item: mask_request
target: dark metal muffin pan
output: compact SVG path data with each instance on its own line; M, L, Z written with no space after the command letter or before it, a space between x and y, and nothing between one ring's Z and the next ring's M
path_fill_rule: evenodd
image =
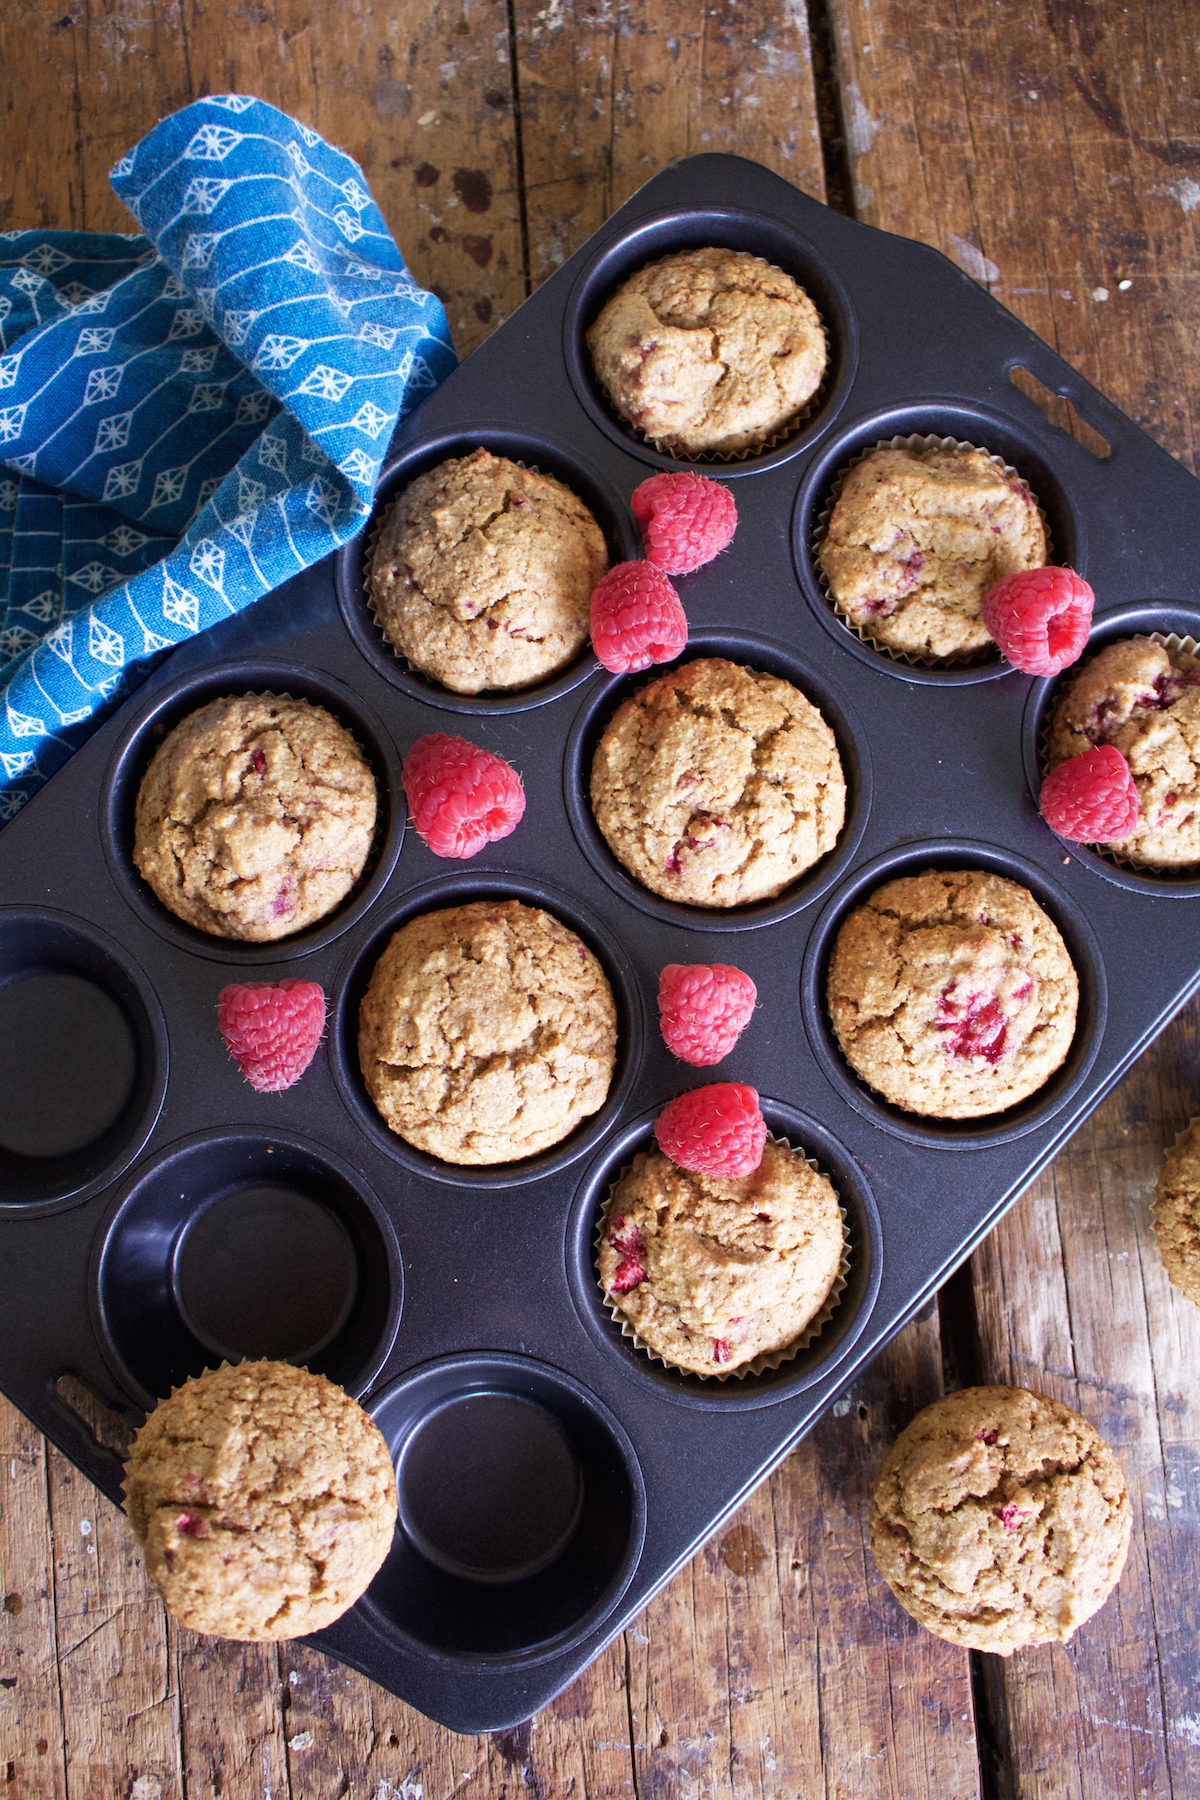
M777 900L718 914L657 899L628 879L593 827L586 791L591 746L633 681L608 676L587 652L564 674L517 696L458 698L410 671L382 641L363 592L360 542L177 653L0 835L0 1237L6 1280L0 1385L115 1500L122 1472L113 1444L170 1385L224 1356L267 1354L310 1362L362 1397L397 1459L402 1520L393 1551L365 1599L314 1641L458 1731L500 1728L530 1715L570 1681L731 1512L1009 1206L1200 981L1200 881L1131 873L1056 839L1037 815L1037 736L1052 686L1008 669L910 669L864 645L838 622L812 570L812 526L837 471L861 446L898 433L934 431L993 448L1018 469L1047 511L1056 547L1097 589L1096 642L1137 629L1200 635L1200 486L965 275L933 251L843 219L739 158L704 155L653 179L401 427L380 490L479 443L562 476L591 502L617 559L640 546L628 495L650 472L690 465L656 452L616 419L591 375L583 335L609 291L644 260L710 241L744 247L795 272L823 310L831 372L798 430L762 454L711 469L734 488L740 521L732 549L678 585L691 625L688 654L724 654L786 675L819 705L837 734L848 779L848 824L831 856ZM507 896L546 906L586 938L612 981L621 1026L617 1071L606 1107L545 1156L487 1171L451 1168L400 1143L373 1113L356 1064L356 1009L375 957L398 922L426 909ZM603 1307L592 1265L598 1208L668 1097L716 1076L755 1084L769 1124L829 1172L847 1209L849 1285L817 1340L776 1370L719 1381L671 1371L633 1347ZM1081 976L1080 1022L1067 1064L1040 1093L1010 1113L957 1126L900 1113L860 1084L841 1058L823 1006L824 970L835 929L854 900L891 875L936 865L988 867L1030 886L1062 929ZM330 919L279 945L236 945L192 931L167 914L129 869L131 807L140 775L165 728L218 692L303 693L345 721L376 767L381 803L376 844L360 884ZM505 755L524 774L529 810L515 833L464 866L437 860L405 827L399 762L416 735L455 730ZM319 980L330 998L330 1028L311 1070L282 1096L251 1091L222 1047L213 1008L226 981L294 976ZM733 1055L715 1072L676 1065L657 1033L657 975L667 961L734 961L756 980L760 1006ZM1008 378L1019 365L1071 400L1113 448L1104 462L1055 429ZM80 1383L119 1417L97 1427L74 1409Z

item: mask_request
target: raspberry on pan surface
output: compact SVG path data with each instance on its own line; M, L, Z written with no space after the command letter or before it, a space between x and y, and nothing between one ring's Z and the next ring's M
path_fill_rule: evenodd
M218 1021L223 1039L246 1079L258 1092L279 1092L291 1087L307 1069L315 1054L325 1026L325 994L319 983L290 977L277 985L266 983L230 984L222 989L217 1002Z
M754 982L743 971L726 964L698 965L669 964L661 970L658 997L662 1035L668 1049L681 1060L695 1066L709 1066L722 1060L733 1048L752 1015L758 995Z
M614 673L637 672L656 663L672 661L686 646L688 631L686 615L678 596L665 574L650 562L628 561L611 568L594 590L591 601L591 642L599 661Z
M486 845L510 835L524 814L525 796L519 776L506 760L455 735L434 732L415 740L403 764L402 779L415 830L435 855L463 860L475 854Z
M631 507L641 526L646 560L669 575L691 573L713 559L732 542L738 518L733 493L722 484L696 474L663 472L642 482L631 495Z

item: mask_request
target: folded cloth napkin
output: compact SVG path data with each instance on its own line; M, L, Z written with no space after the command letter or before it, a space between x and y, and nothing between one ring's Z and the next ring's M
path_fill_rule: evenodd
M114 167L111 181L145 235L28 231L0 232L0 821L10 817L169 649L243 608L360 531L369 516L375 480L396 423L453 368L456 360L441 303L414 283L356 164L309 129L251 96L225 95L201 100L162 122Z

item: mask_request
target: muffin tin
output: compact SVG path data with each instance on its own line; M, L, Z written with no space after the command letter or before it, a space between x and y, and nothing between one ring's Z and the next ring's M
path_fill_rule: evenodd
M616 561L641 549L628 495L653 470L688 466L652 451L611 413L589 373L583 331L623 275L657 255L710 242L744 247L792 271L816 300L829 332L831 367L813 409L788 441L713 471L734 487L740 522L732 549L678 586L691 622L688 656L717 653L783 674L817 703L837 735L848 781L847 823L835 852L779 899L722 914L673 904L643 891L615 862L592 822L585 786L594 740L635 680L608 676L587 652L559 676L521 695L456 697L409 671L380 638L362 588L362 540L173 656L0 836L0 1235L7 1285L0 1385L110 1497L120 1500L120 1438L157 1394L226 1355L290 1355L342 1382L378 1419L397 1461L402 1520L390 1558L362 1602L313 1641L458 1731L500 1728L530 1715L570 1681L787 1453L861 1366L938 1287L1177 1009L1200 980L1200 880L1153 878L1060 843L1036 812L1038 728L1052 687L994 662L965 669L912 668L870 649L837 620L814 572L811 532L837 473L861 447L898 435L935 433L987 446L1020 471L1046 511L1057 552L1097 588L1096 640L1138 629L1200 636L1200 492L1194 479L938 253L846 220L744 160L703 155L655 177L402 425L380 488L390 495L420 469L479 444L560 475L593 506ZM527 1163L486 1170L449 1167L392 1137L366 1098L355 1051L357 1005L377 954L403 918L470 899L510 897L547 907L586 939L610 975L621 1021L618 1066L608 1103L561 1145ZM721 1382L675 1372L637 1351L604 1309L593 1266L596 1219L613 1177L648 1140L663 1102L714 1074L755 1084L769 1125L828 1172L846 1209L851 1261L846 1293L814 1343L775 1370ZM857 1081L841 1058L823 1006L823 971L837 927L856 900L891 875L935 865L989 867L1030 887L1063 932L1081 977L1081 1014L1070 1058L1045 1089L1007 1115L955 1124L901 1114ZM169 916L130 869L130 814L138 780L165 729L216 693L304 694L342 718L373 761L382 801L375 849L357 887L337 913L294 939L253 947L206 937ZM399 760L414 737L455 730L504 754L524 775L529 809L515 834L463 866L439 861L405 827ZM226 981L301 975L322 982L331 1002L327 1040L301 1083L282 1095L256 1095L224 1052L213 1008ZM665 962L732 960L755 978L760 1007L734 1053L717 1072L676 1065L659 1039L654 995ZM1105 462L1054 428L1008 378L1021 365L1072 401L1113 447Z

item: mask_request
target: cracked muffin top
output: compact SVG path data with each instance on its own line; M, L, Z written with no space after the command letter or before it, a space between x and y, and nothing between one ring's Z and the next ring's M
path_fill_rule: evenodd
M1025 887L988 871L928 871L886 883L847 916L838 933L828 969L828 1006L839 1043L853 1070L888 1100L908 1111L937 1118L967 1118L1001 1112L1036 1091L1064 1061L1073 1039L1078 1001L1078 978L1058 929Z
M193 1630L243 1641L272 1641L300 1636L330 1624L364 1592L391 1547L397 1512L397 1490L390 1452L377 1426L349 1395L324 1377L286 1363L263 1360L225 1366L189 1380L154 1408L134 1440L125 1468L125 1509L152 1581L172 1613Z
M376 819L376 785L370 767L348 731L321 706L283 696L249 695L216 699L181 721L163 740L142 781L136 802L133 862L163 904L184 922L217 937L259 942L281 939L304 929L331 912L350 891L367 861Z
M467 457L448 460L414 479L389 510L379 532L371 559L369 589L377 620L393 647L417 669L459 694L521 689L561 669L575 657L588 637L590 595L609 565L603 533L587 506L561 482L480 448Z
M758 1169L743 1178L715 1177L682 1169L659 1150L639 1153L617 1181L608 1201L598 1259L600 1281L608 1300L628 1318L645 1344L672 1366L708 1375L729 1371L794 1344L826 1304L839 1272L845 1236L837 1194L827 1178L809 1166L800 1151L768 1137Z
M980 601L992 586L1010 574L1046 564L1045 529L1035 500L1017 476L984 451L966 446L915 448L901 445L875 447L847 472L817 553L835 605L869 639L901 654L931 659L960 657L984 650L994 642L981 618Z
M822 383L827 357L824 332L815 306L795 279L761 259L743 252L710 247L670 255L635 272L608 301L586 335L595 371L619 413L660 448L687 456L735 453L756 448L792 423Z
M774 897L834 846L845 819L845 783L834 735L816 707L787 681L716 657L691 662L651 682L620 705L598 743L591 769L591 802L597 824L617 859L645 888L669 900L723 909Z
M360 1009L359 1058L368 1092L390 1129L412 1145L449 1163L471 1165L503 1163L530 1157L559 1142L604 1103L615 1065L616 1011L610 987L598 960L574 933L547 912L513 901L477 902L416 917L397 930L376 966Z
M1137 789L1140 816L1132 833L1105 846L1117 856L1150 869L1184 869L1200 862L1200 659L1142 636L1107 645L1068 681L1052 709L1046 742L1047 772L1094 745L1112 745L1126 758Z
M995 1386L965 1389L945 1395L915 1417L888 1451L876 1480L871 1509L871 1545L881 1574L906 1612L936 1635L954 1644L1007 1656L1023 1646L1065 1640L1098 1610L1121 1576L1131 1534L1131 1509L1121 1469L1110 1447L1089 1423L1062 1402L1028 1390Z

